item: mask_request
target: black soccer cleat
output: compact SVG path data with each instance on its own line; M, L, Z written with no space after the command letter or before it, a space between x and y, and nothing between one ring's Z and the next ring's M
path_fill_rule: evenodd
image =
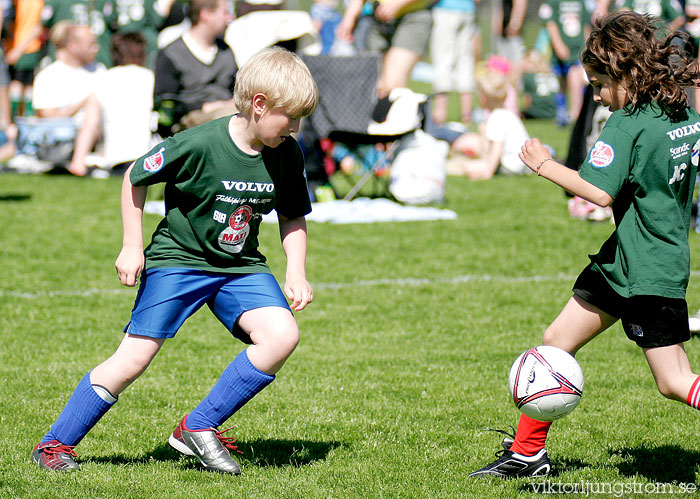
M505 435L501 443L502 449L495 453L498 459L486 466L468 475L470 477L479 477L493 476L501 478L521 477L532 476L530 477L547 476L551 474L552 468L545 448L533 456L525 456L515 453L510 450L514 442L515 429L511 427L511 433L498 429L486 429L486 431L493 431Z
M543 449L533 456L526 456L515 453L509 449L513 442L506 442L505 439L502 443L504 450L497 452L498 459L486 466L468 475L470 477L481 477L492 476L500 478L531 477L542 477L550 475L552 471L551 464L546 449Z

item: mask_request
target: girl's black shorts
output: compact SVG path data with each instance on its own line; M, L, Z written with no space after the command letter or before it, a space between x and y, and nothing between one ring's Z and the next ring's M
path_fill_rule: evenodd
M690 337L688 325L688 312L686 300L652 295L640 295L626 298L615 292L600 273L592 270L590 263L580 274L572 288L575 295L608 314L620 319L624 330L628 338L636 343L640 348L653 348L673 345L687 341Z

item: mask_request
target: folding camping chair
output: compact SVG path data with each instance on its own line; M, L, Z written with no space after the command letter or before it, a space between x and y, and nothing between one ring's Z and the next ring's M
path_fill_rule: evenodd
M375 174L380 167L391 160L399 147L399 139L421 127L422 121L418 108L413 112L413 116L399 116L389 124L385 118L391 116L393 106L391 96L386 102L378 103L376 86L379 74L380 62L380 55L335 56L322 55L303 57L319 88L320 98L318 107L312 115L305 121L302 132L305 143L314 142L326 138L351 146L374 144L389 144L382 154L362 176L342 199L352 200ZM407 89L396 89L405 91L415 95Z

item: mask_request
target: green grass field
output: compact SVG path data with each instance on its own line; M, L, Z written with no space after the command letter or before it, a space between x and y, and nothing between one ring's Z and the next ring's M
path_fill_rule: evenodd
M136 293L119 285L113 265L120 248L119 179L100 180L5 174L0 177L0 200L2 280L0 284L0 497L79 498L212 498L227 497L312 498L443 497L504 498L537 496L537 487L582 487L611 492L590 497L642 497L671 483L676 497L699 480L698 412L660 397L641 353L617 325L578 355L587 380L581 406L553 427L547 447L559 475L548 480L472 481L465 475L488 462L499 447L500 436L482 429L515 426L519 415L507 394L507 374L513 360L522 350L540 343L542 331L569 297L573 280L613 227L568 218L563 191L539 177L499 178L483 182L449 178L446 207L459 213L456 221L347 225L309 224L308 276L315 288L315 302L297 316L303 340L275 382L230 420L243 452L241 477L221 476L201 471L193 458L183 458L167 446L167 438L178 420L196 405L241 348L205 309L190 319L175 339L169 341L151 366L77 448L82 470L75 474L46 473L30 461L30 451L53 422L81 377L115 350ZM283 278L284 261L275 224L264 224L261 240L275 274ZM687 295L691 310L700 307L700 274L695 269ZM700 338L694 336L686 345L692 363L700 370ZM700 235L690 235L694 269L700 268ZM145 215L145 231L150 234L159 217ZM564 131L554 131L550 141L565 146Z

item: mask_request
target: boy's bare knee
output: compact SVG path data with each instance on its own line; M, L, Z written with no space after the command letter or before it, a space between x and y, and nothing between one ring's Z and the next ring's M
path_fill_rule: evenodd
M286 351L290 353L294 351L299 341L300 336L299 329L294 319L290 317L288 320L271 321L265 324L258 324L256 328L250 331L250 337L254 344L266 349L273 349L277 351Z
M288 352L288 356L295 350L299 342L300 337L298 327L291 328L291 327L284 330L280 330L278 333L274 334L272 340L278 347L282 351Z
M120 373L124 381L130 384L138 378L147 368L150 364L152 357L148 356L133 356L133 357L121 359L116 363L115 367Z

